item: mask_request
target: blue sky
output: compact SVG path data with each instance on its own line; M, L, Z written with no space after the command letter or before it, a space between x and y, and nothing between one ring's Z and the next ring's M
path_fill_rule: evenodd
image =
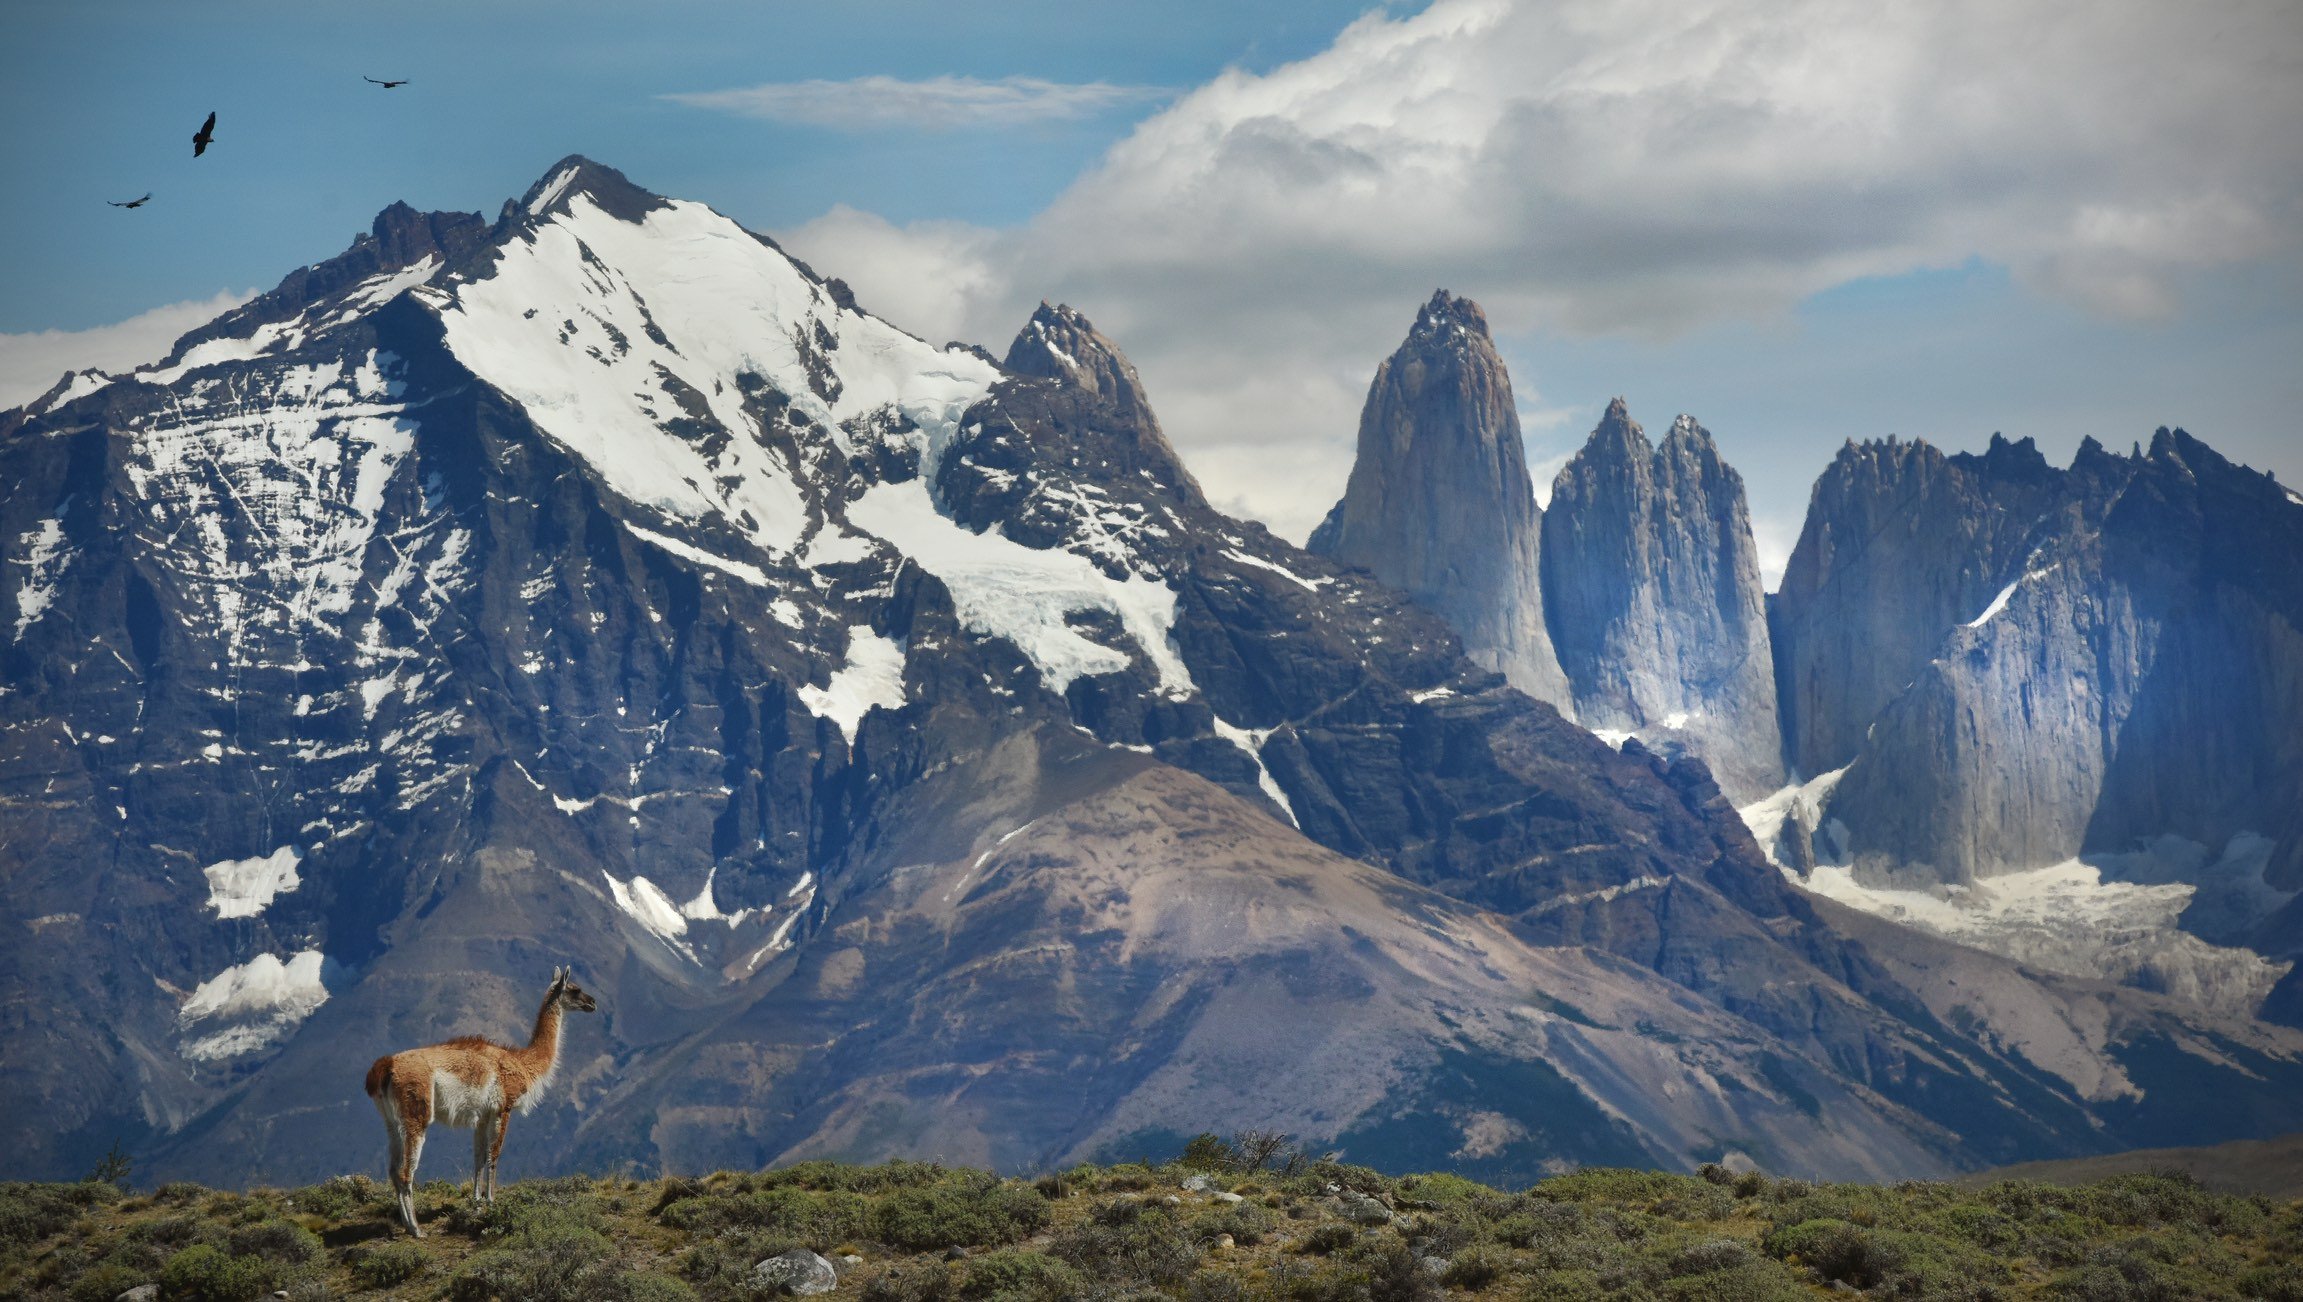
M0 10L0 168L17 200L0 208L0 376L61 372L63 358L145 348L299 264L334 254L389 201L492 213L562 155L581 152L777 235L907 329L1000 346L1038 297L1070 298L1113 334L1143 370L1170 433L1217 499L1299 538L1342 485L1366 378L1438 284L1485 303L1517 382L1533 461L1563 458L1616 393L1655 431L1684 409L1702 418L1749 481L1764 553L1787 548L1814 476L1842 439L1898 434L1968 448L2000 429L2064 457L2086 432L2118 447L2177 422L2242 460L2302 483L2303 191L2303 11L2281 0L2235 0L2210 12L2109 0L2078 15L2046 0L1963 0L1893 12L1831 0L1359 3L705 3L76 3L18 0ZM193 161L187 138L207 110L219 112L218 145ZM154 203L131 213L102 205L149 191ZM387 93L360 76L412 78Z
M1252 6L1204 5L1182 22L1163 6L1009 0L993 5L843 0L842 4L416 0L377 5L159 0L13 0L0 10L0 105L9 120L5 172L20 201L0 206L0 332L85 328L228 286L270 286L291 266L331 255L394 199L429 208L494 209L564 154L583 153L622 168L660 192L703 199L761 229L799 223L840 202L902 220L936 216L992 224L1022 221L1046 202L1157 100L1139 100L1093 117L992 131L839 131L730 117L669 102L661 96L774 81L951 74L1189 88L1235 62L1253 66L1316 52L1367 5L1294 0ZM194 161L188 140L208 110L219 112L218 146ZM101 203L157 192L146 209L115 213ZM362 82L362 75L414 79L389 93Z

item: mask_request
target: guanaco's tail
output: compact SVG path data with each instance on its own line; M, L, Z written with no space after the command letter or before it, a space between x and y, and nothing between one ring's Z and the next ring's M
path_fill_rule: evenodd
M365 1081L365 1091L371 1099L380 1098L390 1082L391 1077L392 1057L386 1056L377 1059L368 1070Z

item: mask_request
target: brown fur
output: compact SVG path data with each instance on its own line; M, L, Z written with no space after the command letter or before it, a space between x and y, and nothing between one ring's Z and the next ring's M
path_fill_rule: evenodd
M411 1192L426 1130L436 1122L474 1130L474 1199L493 1201L497 1166L513 1108L531 1104L554 1070L558 1056L563 1008L593 1012L597 1003L572 982L567 969L560 969L542 1001L528 1045L515 1048L477 1036L464 1036L378 1058L368 1070L364 1087L385 1119L390 1147L390 1175L405 1225L420 1238Z

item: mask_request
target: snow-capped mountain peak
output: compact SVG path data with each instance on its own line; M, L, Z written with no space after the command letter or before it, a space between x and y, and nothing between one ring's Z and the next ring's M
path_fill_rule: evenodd
M917 432L931 445L949 437L964 410L987 393L998 371L970 351L936 348L839 300L828 286L774 245L700 203L658 200L597 163L573 158L546 175L521 204L526 215L481 259L417 296L442 319L447 346L462 364L522 405L547 435L580 458L620 497L673 519L724 526L771 555L791 555L821 513L821 491L807 484L825 442L851 452L858 435Z

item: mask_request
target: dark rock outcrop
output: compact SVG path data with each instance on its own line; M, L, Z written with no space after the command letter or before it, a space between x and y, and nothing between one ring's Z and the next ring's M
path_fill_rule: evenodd
M1723 462L1707 430L1681 415L1660 446L1652 446L1617 398L1578 454L1558 473L1542 527L1542 586L1551 637L1573 692L1577 717L1590 728L1635 733L1650 745L1679 746L1702 756L1728 794L1744 802L1781 786L1784 778L1764 595L1741 476Z
M1540 582L1541 508L1536 504L1508 376L1477 305L1441 290L1422 308L1405 342L1377 371L1361 418L1356 456L1345 494L1308 541L1309 550L1367 570L1444 617L1462 638L1468 655L1536 698L1569 709L1569 693L1545 625Z

